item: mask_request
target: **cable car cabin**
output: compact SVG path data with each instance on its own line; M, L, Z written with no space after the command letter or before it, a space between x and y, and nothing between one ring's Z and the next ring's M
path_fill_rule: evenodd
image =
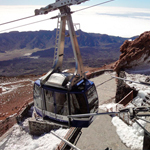
M34 89L34 108L36 113L41 117L46 120L50 120L50 121L64 125L75 127L88 127L93 121L93 116L81 118L74 118L68 119L67 115L80 114L93 113L98 112L98 106L99 104L97 92L94 83L86 79L83 79L75 85L74 85L70 91L69 91L65 89L53 86L47 85L41 85L40 83L40 79L36 81L35 80Z
M63 0L63 2L58 0L58 1L43 8L37 9L35 11L35 15L45 14L54 10L59 9L61 14L53 18L58 18L56 34L55 46L54 57L53 65L50 71L40 79L35 82L34 87L34 101L35 109L36 113L44 119L49 120L62 124L74 127L88 127L93 120L93 116L87 117L73 118L69 118L68 115L84 114L89 113L93 113L98 111L98 98L96 90L94 83L86 79L85 78L85 74L83 64L79 47L75 30L74 31L74 26L71 15L72 13L69 5L79 4L87 0ZM62 66L64 51L65 40L66 24L68 27L69 35L72 46L75 62L75 70L73 74L62 71Z

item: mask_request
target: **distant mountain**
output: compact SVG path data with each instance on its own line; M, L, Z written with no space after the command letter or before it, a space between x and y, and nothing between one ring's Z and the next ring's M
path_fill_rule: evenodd
M0 54L4 54L2 55L7 57L8 53L13 55L13 57L9 56L5 61L0 61L0 75L12 75L37 74L41 74L47 72L50 68L52 64L53 60L53 56L55 44L56 29L52 31L43 31L45 30L40 31L30 32L13 32L0 34ZM84 65L91 67L100 67L105 64L113 62L119 59L120 51L120 47L127 38L111 36L104 34L87 33L80 30L78 30L76 35L79 35L78 40L83 61ZM65 45L64 68L74 67L72 47L71 44L70 39L67 35L65 38ZM23 55L27 53L31 53L27 58ZM68 33L66 30L66 36ZM20 50L17 53L16 50Z
M55 31L44 31L28 32L21 32L15 31L17 32L13 32L0 34L0 52L11 51L15 49L24 49L22 48L31 49L38 48L43 49L48 47L48 45L54 45L55 37Z
M18 32L18 31L7 33L0 34L0 52L10 51L17 49L25 49L23 48L30 49L38 48L41 49L45 49L56 46L55 45L55 43L56 29L52 31L44 31L26 32ZM80 30L76 33L80 35L78 38L78 40L80 47L88 46L89 47L101 47L105 45L114 44L118 44L122 43L127 39L125 38L117 37L113 36L109 36L105 34L101 34L87 33ZM70 39L71 38L66 37L65 42L65 46L69 47L71 46ZM68 34L66 31L66 35Z

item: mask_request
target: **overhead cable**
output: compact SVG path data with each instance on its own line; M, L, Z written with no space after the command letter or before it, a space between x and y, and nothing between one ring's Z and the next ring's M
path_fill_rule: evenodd
M72 13L80 11L94 7L100 5L113 1L115 0L110 0L108 1L107 1L93 5L85 8L74 11Z
M53 17L39 21L37 21L32 23L26 24L11 28L3 30L0 31L1 32L2 32L13 29L25 26L37 23L51 19L57 18L57 16L56 16L54 17ZM87 9L100 5L113 1L115 0L110 0L108 1L107 1L93 5L82 9L77 10L72 12L73 13ZM31 16L30 16L22 18L15 20L0 24L0 25L4 25L10 23L11 23L22 20L26 19L37 16L35 15Z
M22 20L27 19L33 17L35 17L35 15L31 15L33 16L30 16L18 19L11 21L3 23L0 24L1 25L3 25L11 23Z
M46 19L34 22L22 25L14 27L8 29L2 30L0 32L2 32L13 29L25 26L37 23L49 20L50 19L52 18L47 18L49 19Z

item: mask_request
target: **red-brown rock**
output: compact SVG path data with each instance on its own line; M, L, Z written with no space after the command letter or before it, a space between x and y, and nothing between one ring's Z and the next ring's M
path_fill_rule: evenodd
M147 31L142 34L137 38L133 41L130 41L126 40L122 46L121 45L120 50L121 54L119 59L116 63L114 69L117 73L118 72L127 68L133 68L135 67L149 64L150 66L150 31Z

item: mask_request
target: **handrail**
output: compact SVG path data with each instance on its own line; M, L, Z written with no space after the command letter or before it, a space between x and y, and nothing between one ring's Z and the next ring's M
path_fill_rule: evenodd
M57 135L55 132L51 131L52 134L58 138L66 143L74 149L77 150L81 150L78 148L74 145L65 139Z

